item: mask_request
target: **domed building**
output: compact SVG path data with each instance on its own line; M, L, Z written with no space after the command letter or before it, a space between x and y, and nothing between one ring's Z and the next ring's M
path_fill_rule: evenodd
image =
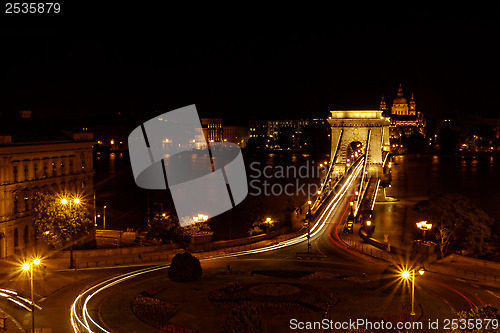
M380 110L382 110L385 116L391 117L390 133L391 147L394 148L401 148L401 140L404 136L408 138L411 134L416 132L422 134L425 138L425 128L426 126L425 119L422 112L418 111L417 110L413 92L409 101L405 98L401 83L398 89L397 95L393 102L390 112L390 114L384 97L383 95L380 104Z

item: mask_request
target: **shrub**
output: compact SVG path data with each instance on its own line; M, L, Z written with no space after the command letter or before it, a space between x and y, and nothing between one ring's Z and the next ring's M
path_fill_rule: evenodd
M177 282L181 282L194 281L200 278L203 271L199 260L188 252L176 254L168 270L168 276L170 280Z

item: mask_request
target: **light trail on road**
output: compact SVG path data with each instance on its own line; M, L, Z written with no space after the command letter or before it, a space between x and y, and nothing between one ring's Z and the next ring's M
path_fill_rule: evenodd
M83 332L88 333L101 332L110 333L110 331L103 327L93 318L89 312L89 303L93 297L105 290L120 283L145 274L168 268L170 265L163 265L146 268L119 275L101 282L81 292L74 301L70 309L70 316L71 324L75 333L79 333ZM311 238L318 236L326 227L328 222L344 196L349 190L359 175L362 170L364 158L361 158L357 165L346 179L344 183L319 216L317 223L311 228L310 233ZM200 261L227 258L273 251L307 241L307 234L303 234L292 239L257 249L243 251L227 254L220 255L210 258L201 259Z
M16 291L2 288L0 288L0 297L4 298L9 301L14 303L30 312L32 311L31 307L32 303L31 300L28 299L19 295ZM35 302L34 305L37 309L41 310L43 308L38 305Z

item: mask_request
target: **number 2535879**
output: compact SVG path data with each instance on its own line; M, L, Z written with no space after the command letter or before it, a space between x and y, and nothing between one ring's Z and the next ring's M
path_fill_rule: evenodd
M58 14L61 10L61 5L58 3L39 3L35 2L29 3L11 3L9 2L5 4L5 13L8 14L49 14L53 13Z

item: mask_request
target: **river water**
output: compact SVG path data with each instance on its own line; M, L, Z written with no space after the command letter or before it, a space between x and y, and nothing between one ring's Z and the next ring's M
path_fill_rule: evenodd
M484 156L479 158L447 157L436 155L400 155L393 157L392 176L391 188L386 188L386 195L399 200L395 202L377 203L374 208L375 238L383 241L386 233L391 244L400 245L422 235L420 231L416 229L415 223L423 219L412 210L414 204L421 200L426 199L431 192L446 193L456 193L467 197L499 222L500 218L500 192L498 188L500 184L500 156Z
M431 191L459 193L469 198L496 220L500 220L500 193L497 189L500 184L500 157L484 157L479 159L425 155L402 155L393 157L392 178L391 187L386 189L386 195L399 200L391 203L376 203L374 221L376 227L374 237L383 241L386 233L391 244L404 244L419 235L414 224L422 219L411 209L415 203L426 198ZM213 219L211 224L218 230L216 238L241 237L245 236L251 222L262 215L284 219L287 206L295 206L306 201L308 196L307 184L312 184L311 190L313 194L319 181L317 170L313 168L329 158L325 156L311 156L299 154L265 154L254 156L244 154L250 193L244 201L235 208ZM98 220L98 228L102 227L103 206L106 205L106 228L113 229L140 228L144 230L147 226L148 194L150 211L175 211L169 191L148 191L138 188L134 181L128 155L124 153L114 153L110 155L96 155L94 160L97 209L101 216ZM286 173L288 167L293 167L300 172L294 175L292 168ZM286 188L287 193L279 192ZM302 183L307 186L301 189ZM267 189L267 195L263 192Z
M214 239L234 238L248 236L248 231L253 221L267 217L283 221L287 219L287 211L307 201L310 192L312 197L318 189L320 173L318 165L328 160L327 156L319 156L313 157L308 155L285 153L251 155L244 153L244 158L249 186L249 194L243 202L227 212L210 219L210 225L215 232ZM147 226L148 204L151 212L169 211L176 212L169 190L145 190L138 188L134 181L128 154L124 153L112 153L111 155L97 154L94 159L96 199L97 210L101 217L97 219L98 228L102 228L103 222L103 206L106 206L106 229L119 229L124 230L128 228L145 230Z

